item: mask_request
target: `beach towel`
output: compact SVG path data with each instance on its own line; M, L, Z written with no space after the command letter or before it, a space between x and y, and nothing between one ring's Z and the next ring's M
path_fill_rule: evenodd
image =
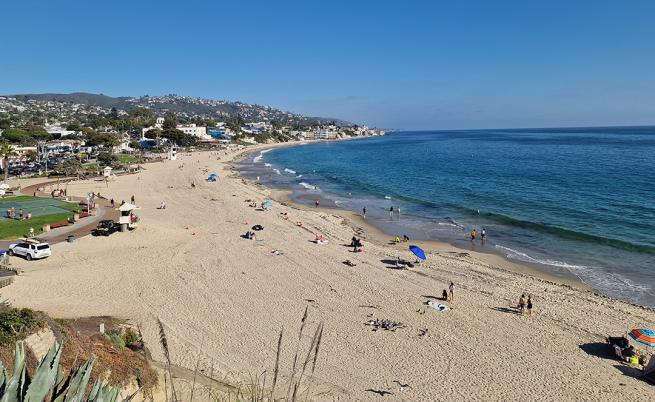
M449 308L448 306L437 302L438 301L429 300L427 303L428 306L440 312L444 312L449 310Z

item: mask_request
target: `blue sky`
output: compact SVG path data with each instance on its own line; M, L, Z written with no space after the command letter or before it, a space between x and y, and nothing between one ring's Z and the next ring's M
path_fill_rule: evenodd
M46 1L20 0L2 4L0 60L0 93L67 92L81 91L116 95L175 94L260 103L310 115L335 117L385 128L425 129L655 124L655 1L309 1L122 1Z

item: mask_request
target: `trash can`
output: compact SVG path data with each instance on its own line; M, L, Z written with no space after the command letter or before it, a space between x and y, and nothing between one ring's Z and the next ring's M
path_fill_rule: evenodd
M69 235L67 238L67 242L70 243L74 242L75 238L75 236L73 235Z

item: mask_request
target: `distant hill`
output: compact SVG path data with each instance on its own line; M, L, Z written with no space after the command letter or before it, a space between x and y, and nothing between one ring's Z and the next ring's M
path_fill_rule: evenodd
M306 116L284 111L267 106L256 105L240 102L187 97L176 95L132 97L112 97L101 94L95 94L78 92L67 94L48 93L38 94L26 94L4 95L25 102L29 101L48 102L59 102L69 104L79 104L110 109L127 110L140 107L150 109L160 114L170 111L190 116L195 115L216 119L221 119L240 116L247 121L267 121L276 120L286 123L317 124L334 123L341 126L352 126L352 123L338 119Z

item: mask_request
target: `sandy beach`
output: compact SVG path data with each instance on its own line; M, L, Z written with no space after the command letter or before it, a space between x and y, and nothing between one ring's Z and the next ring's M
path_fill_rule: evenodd
M437 242L419 242L428 254L428 260L409 270L393 269L390 263L398 257L414 261L406 245L387 245L388 237L346 212L302 207L285 202L284 194L244 181L226 167L237 154L208 153L180 154L178 160L146 165L141 174L119 177L108 184L91 181L70 182L68 193L82 196L93 190L118 201L135 197L141 219L139 229L105 238L87 237L54 245L52 258L29 262L15 258L13 263L26 271L10 286L1 290L2 297L18 307L31 307L61 318L108 315L123 318L139 326L155 361L164 359L158 344L157 317L165 325L174 364L192 369L199 359L202 371L235 382L273 370L279 331L284 329L280 373L289 374L303 311L308 307L309 314L301 349L306 351L317 324L325 323L316 369L302 389L310 400L378 400L383 390L389 400L655 400L655 387L637 378L637 370L604 356L604 336L619 336L632 328L655 328L655 311L592 293L586 287L552 278L492 255L463 251ZM445 302L451 309L440 313L424 303L439 296L452 280L455 284L454 301ZM522 293L533 295L533 316L518 316L514 309ZM394 331L374 330L364 323L374 319L389 319L404 325ZM347 245L354 234L363 238L363 253L353 253ZM247 200L261 201L275 199L268 211L249 207ZM254 241L240 237L257 224L264 226ZM218 172L218 182L204 181L210 171ZM321 246L313 242L318 233L329 241ZM166 210L156 209L165 200ZM343 264L350 259L356 267Z

